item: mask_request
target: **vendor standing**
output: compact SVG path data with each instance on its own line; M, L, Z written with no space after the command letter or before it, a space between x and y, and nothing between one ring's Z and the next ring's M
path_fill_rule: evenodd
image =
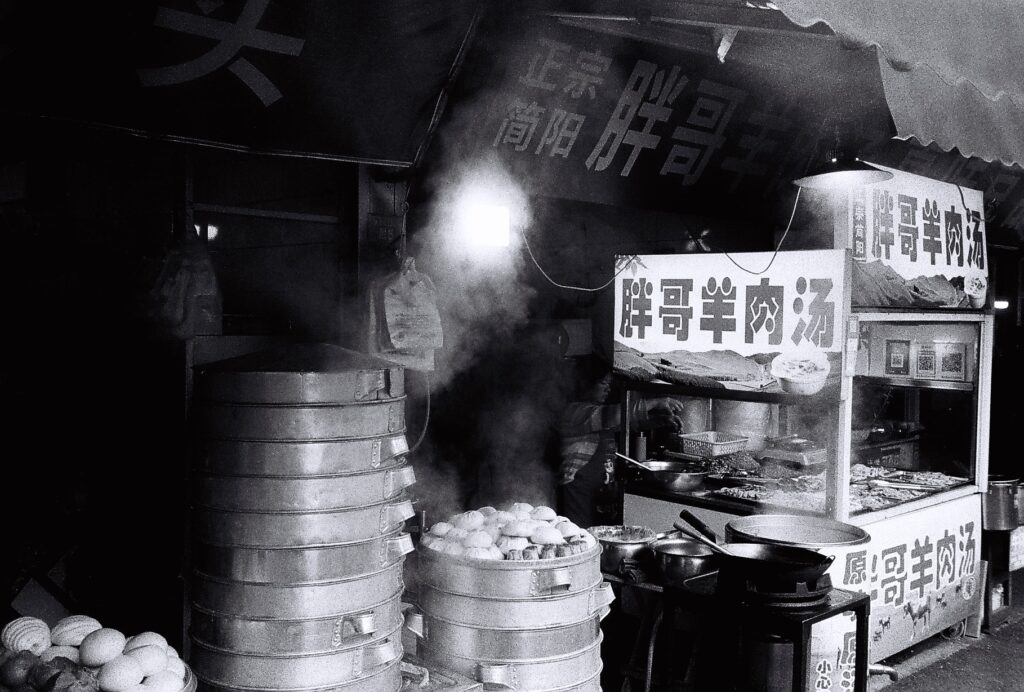
M586 527L607 523L613 514L607 507L609 501L617 502L619 498L603 497L612 494L617 444L616 436L621 426L621 405L611 397L613 379L607 364L600 364L583 385L580 397L567 405L560 423L560 465L558 474L559 512L580 526ZM641 426L656 427L670 426L679 430L684 405L669 397L646 400L638 397L630 401L630 418Z

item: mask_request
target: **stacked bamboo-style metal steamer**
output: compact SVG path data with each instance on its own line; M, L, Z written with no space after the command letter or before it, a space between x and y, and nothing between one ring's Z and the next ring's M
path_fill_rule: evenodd
M403 561L413 547L403 523L415 513L403 490L415 481L406 460L404 374L400 366L330 345L294 346L213 363L198 373L196 401L203 428L202 449L193 471L193 571L191 585L191 666L206 689L250 692L330 689L334 692L377 692L401 689Z
M427 662L483 682L486 687L538 692L600 692L602 621L614 597L609 583L604 582L600 569L600 546L596 544L584 553L551 559L522 561L486 560L449 554L421 547L417 550L418 612L408 614L407 625L418 639L418 655Z

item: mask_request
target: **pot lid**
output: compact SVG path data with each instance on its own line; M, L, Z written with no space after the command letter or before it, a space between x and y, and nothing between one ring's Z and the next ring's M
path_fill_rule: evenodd
M317 343L289 345L211 363L198 368L197 387L200 398L211 401L250 404L350 403L399 398L404 395L404 373L402 365L330 344Z

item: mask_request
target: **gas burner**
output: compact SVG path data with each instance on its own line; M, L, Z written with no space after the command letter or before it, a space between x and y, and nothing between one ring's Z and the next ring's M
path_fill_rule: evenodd
M825 602L833 588L830 576L825 574L815 580L794 582L782 580L768 581L746 579L742 577L727 577L723 579L720 571L717 586L718 593L736 597L744 602L768 606L793 609L814 607Z

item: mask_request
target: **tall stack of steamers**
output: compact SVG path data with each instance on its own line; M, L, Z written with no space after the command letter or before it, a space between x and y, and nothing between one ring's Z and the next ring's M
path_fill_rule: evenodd
M231 359L208 366L197 375L196 401L204 435L193 471L191 667L209 690L281 691L329 688L338 692L398 691L401 687L403 558L413 547L403 523L415 513L403 490L415 481L406 460L404 379L400 366L329 345L303 345Z

